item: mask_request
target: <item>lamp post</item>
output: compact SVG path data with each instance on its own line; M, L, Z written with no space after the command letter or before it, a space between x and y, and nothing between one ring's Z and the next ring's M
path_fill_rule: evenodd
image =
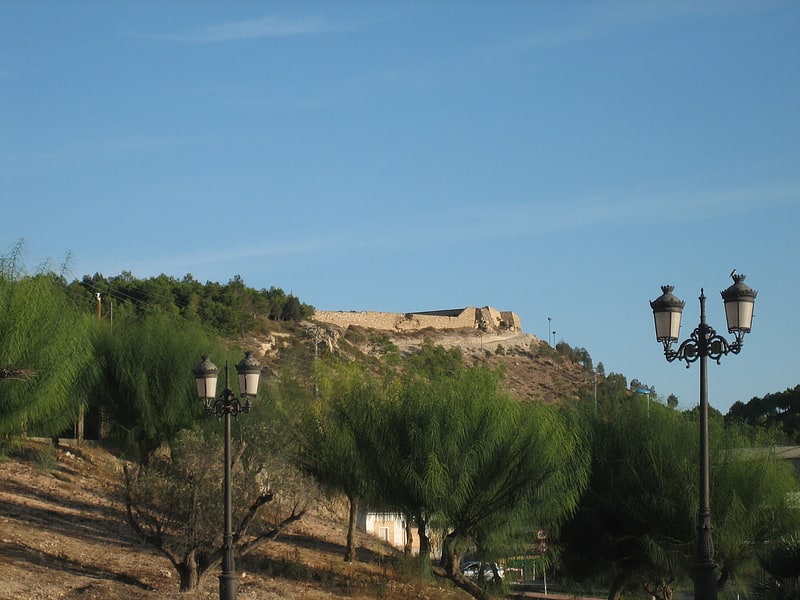
M683 360L687 368L695 361L700 361L700 396L699 400L700 418L700 501L697 520L697 542L694 566L694 592L696 600L717 600L717 590L711 520L709 470L707 358L711 358L719 364L723 355L740 353L743 343L744 335L751 331L754 303L757 293L744 283L745 275L737 275L734 270L731 274L734 284L721 293L724 302L728 331L735 336L734 341L728 341L707 324L705 310L705 297L702 287L700 298L700 322L689 338L679 344L677 350L671 347L678 339L682 311L685 303L672 294L673 286L667 285L661 287L662 295L650 303L654 316L657 341L662 342L666 361Z
M238 376L241 400L235 396L229 387L229 368L227 360L225 366L225 387L220 397L216 399L216 387L219 369L211 362L209 355L203 355L201 363L194 370L198 397L204 402L206 414L215 416L224 420L224 477L223 492L224 514L222 573L219 578L220 600L235 600L237 596L238 578L235 570L234 557L232 523L231 458L231 416L249 412L252 400L257 394L258 383L262 367L250 352L246 352L244 357L236 366Z

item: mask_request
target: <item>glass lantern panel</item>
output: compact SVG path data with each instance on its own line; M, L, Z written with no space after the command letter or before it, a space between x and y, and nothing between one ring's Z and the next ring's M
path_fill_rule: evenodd
M749 332L751 327L753 315L754 303L745 301L733 301L725 303L726 316L729 332L738 331L742 331Z
M677 340L679 335L681 318L681 312L666 311L654 313L656 334L657 340L670 339Z
M214 398L216 393L217 375L213 376L209 376L196 378L197 393L199 398Z
M257 395L258 384L260 375L259 371L251 373L239 373L238 376L241 395L253 396Z

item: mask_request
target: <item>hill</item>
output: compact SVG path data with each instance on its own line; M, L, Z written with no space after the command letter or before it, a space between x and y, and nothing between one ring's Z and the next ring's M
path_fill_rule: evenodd
M515 397L524 401L538 401L557 404L567 399L574 399L593 385L592 375L579 363L572 360L533 335L517 331L482 332L472 328L442 330L429 328L412 332L404 332L368 329L359 326L339 327L331 324L303 321L295 328L277 327L273 323L272 332L247 336L243 342L246 347L256 349L267 365L278 365L280 354L289 346L304 345L309 356L326 352L333 352L352 360L366 361L380 359L393 352L405 357L420 350L426 342L448 349L458 348L467 364L472 365L480 364L503 368L507 390Z
M54 447L50 441L28 441L24 452L0 464L0 600L24 598L34 600L64 599L145 600L186 598L178 590L178 576L166 558L141 542L126 523L121 493L121 461L112 453L87 441L79 448L64 442ZM365 534L359 534L359 561L351 564L343 562L346 519L343 508L323 507L306 516L278 539L236 563L241 573L239 597L260 600L288 599L359 598L454 600L469 598L446 582L419 583L405 572L403 558L397 550ZM349 327L344 329L305 320L296 326L283 326L250 334L237 343L257 348L267 364L277 366L299 348L308 358L328 351L357 360L375 360L388 354L410 355L427 344L459 349L466 363L502 367L509 392L524 401L560 402L577 396L590 382L583 368L534 336L514 331L480 333L473 330L433 330L399 333ZM210 575L193 598L210 599L218 597L217 574Z

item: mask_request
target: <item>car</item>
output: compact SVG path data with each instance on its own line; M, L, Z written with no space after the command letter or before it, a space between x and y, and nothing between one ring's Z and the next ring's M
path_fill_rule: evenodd
M496 563L483 563L479 561L467 561L461 565L461 570L464 575L471 579L478 580L482 569L482 579L486 581L492 581L495 576L495 569L499 578L502 579L504 575L504 568Z

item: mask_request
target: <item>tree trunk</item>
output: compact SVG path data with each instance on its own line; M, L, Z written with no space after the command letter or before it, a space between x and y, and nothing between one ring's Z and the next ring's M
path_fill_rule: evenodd
M500 583L502 580L499 573L497 563L491 563L490 565L493 575L491 580L495 583ZM481 574L483 574L483 566L481 566Z
M428 558L430 557L430 541L426 531L427 523L424 517L420 515L418 518L418 524L417 528L420 547L419 555Z
M347 533L346 546L344 560L347 562L352 562L356 560L355 537L355 531L357 515L357 499L348 495L350 508L349 513L348 529Z
M461 558L462 558L461 553L456 550L456 540L454 534L450 533L445 538L443 542L441 561L441 566L449 576L456 574L461 574L460 568Z
M674 591L674 585L669 581L661 580L656 584L654 585L646 581L643 582L643 590L657 600L672 600Z
M75 433L76 445L80 448L83 444L84 439L85 423L85 409L82 404L79 408L79 413L78 418L75 425Z
M195 552L193 551L186 555L181 563L176 565L180 578L180 592L192 592L197 589L199 582L199 573L195 557Z
M463 554L455 534L451 533L445 538L443 546L441 562L441 567L444 571L444 575L453 582L454 585L465 591L478 600L491 600L489 593L474 582L465 577L460 568L461 561Z
M411 556L413 549L413 528L412 528L410 515L406 514L405 517L405 535L404 554L407 556Z
M620 597L625 585L628 575L628 574L624 572L618 574L614 579L609 590L607 600L619 600Z
M720 567L720 576L717 580L717 590L720 591L725 587L730 578L731 570L724 565Z

